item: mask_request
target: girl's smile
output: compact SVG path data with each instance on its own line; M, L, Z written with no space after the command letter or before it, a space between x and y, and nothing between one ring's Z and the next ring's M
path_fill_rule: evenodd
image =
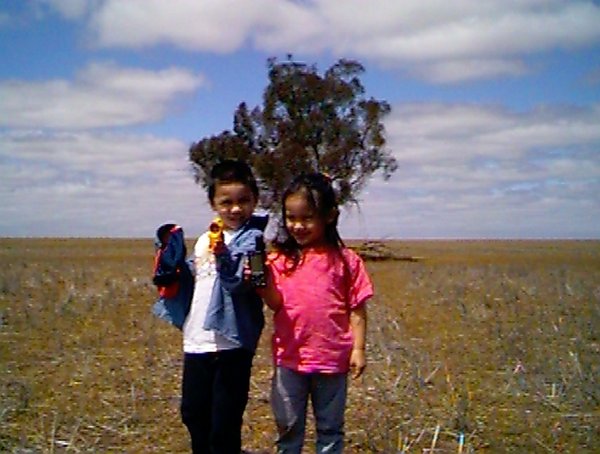
M316 246L324 242L326 223L309 203L303 193L295 193L287 197L285 201L285 224L289 233L301 247Z

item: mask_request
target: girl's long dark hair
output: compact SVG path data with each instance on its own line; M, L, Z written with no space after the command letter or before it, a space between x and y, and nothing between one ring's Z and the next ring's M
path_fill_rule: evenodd
M311 207L323 221L327 221L324 232L326 244L341 252L345 245L339 234L337 226L339 214L336 194L329 177L321 173L302 174L295 178L283 194L281 208L281 224L274 242L275 249L283 254L292 261L291 271L297 266L301 258L301 247L287 230L285 222L286 216L285 202L289 196L300 193L304 196Z

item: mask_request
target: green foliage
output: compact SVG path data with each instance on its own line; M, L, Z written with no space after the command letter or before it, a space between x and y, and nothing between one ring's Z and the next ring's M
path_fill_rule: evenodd
M355 202L358 194L370 177L379 170L387 180L397 168L396 159L386 150L385 130L381 120L392 110L387 102L365 97L365 90L359 78L365 69L359 62L340 59L322 75L318 74L316 66L292 61L290 56L286 62L268 59L269 83L264 91L262 108L256 107L250 111L244 102L239 105L234 115L233 131L225 131L218 135L201 139L190 147L189 157L194 169L196 181L206 186L211 167L220 160L228 158L243 159L252 164L261 185L262 205L266 208L275 209L283 191L293 177L303 172L321 171L330 175L338 192L340 203Z

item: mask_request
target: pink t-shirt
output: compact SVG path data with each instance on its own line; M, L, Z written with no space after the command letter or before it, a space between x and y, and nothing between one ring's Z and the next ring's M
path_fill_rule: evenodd
M273 357L276 365L307 373L346 373L349 369L349 361L353 343L353 338L350 323L350 309L358 308L373 295L373 287L362 260L354 251L347 249L342 250L346 265L338 251L329 248L317 250L305 250L301 261L293 271L289 271L291 263L281 254L272 255L271 267L275 284L283 296L283 307L274 314L274 332L272 342Z

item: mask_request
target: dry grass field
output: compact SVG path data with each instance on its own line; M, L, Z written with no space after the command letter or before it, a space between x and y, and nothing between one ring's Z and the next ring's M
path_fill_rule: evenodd
M352 453L599 452L600 437L600 241L522 241L389 242L398 255L423 257L418 261L368 261L378 294L369 307L368 370L363 378L350 384L347 418L347 451ZM153 249L151 240L48 240L0 239L0 452L17 453L108 452L145 453L188 453L188 438L178 413L181 366L181 333L149 314L156 293L150 281ZM251 452L270 452L275 432L268 405L270 324L265 331L255 362L250 402L245 419L244 445ZM308 435L309 453L314 437L312 430Z

